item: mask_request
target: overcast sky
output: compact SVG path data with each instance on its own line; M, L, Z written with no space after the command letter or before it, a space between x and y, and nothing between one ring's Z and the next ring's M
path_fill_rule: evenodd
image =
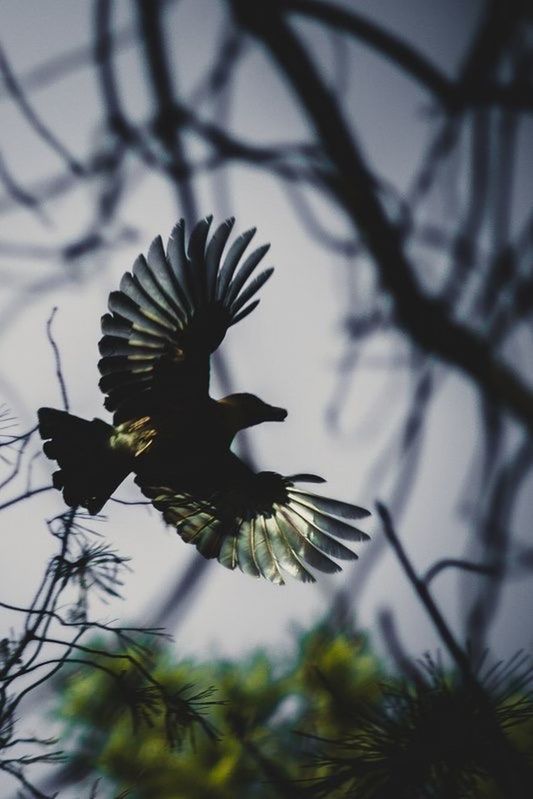
M222 348L235 391L250 391L290 411L285 425L265 425L250 434L257 465L284 473L307 471L325 476L329 495L371 506L378 497L369 476L370 466L407 399L403 371L390 372L375 363L398 352L390 338L377 339L365 355L369 366L360 369L345 398L339 431L333 435L326 422L346 347L343 324L348 312L348 264L310 239L278 184L259 170L236 165L227 170L230 202L221 202L208 176L197 181L199 214L236 215L236 232L257 225L257 243L272 242L268 260L277 270L262 292L260 308L230 332ZM21 431L32 425L39 405L60 406L60 395L45 327L53 306L59 307L53 329L61 352L72 411L81 416L108 418L97 385L99 323L110 291L116 289L121 275L159 232L166 239L178 215L174 197L161 178L140 174L133 182L120 216L123 227L137 231L136 241L68 266L53 261L1 258L2 291L0 396L17 414ZM367 548L360 546L360 560L342 573L309 586L290 582L283 589L213 564L177 635L177 652L202 656L214 652L234 657L260 644L282 651L291 645L293 626L308 626L319 619L342 581L357 582L364 571ZM449 376L432 411L419 480L400 527L416 566L424 570L436 557L460 555L468 531L457 510L478 435L475 396L459 376ZM376 171L400 190L405 190L429 133L428 98L421 89L364 47L351 46L347 89L362 144ZM101 532L132 560L123 599L99 610L108 618L147 620L197 553L163 525L156 511L108 503ZM90 3L67 0L3 0L0 13L3 46L18 74L27 72L56 54L91 41ZM411 41L451 75L459 63L481 7L477 0L363 0L349 4ZM53 546L43 520L62 511L61 495L51 491L2 514L2 597L21 604L32 594ZM306 134L291 97L256 49L241 64L232 112L234 130L254 142L299 140ZM71 151L83 159L97 137L101 113L93 72L86 68L31 95L37 110ZM435 634L389 552L372 573L355 610L359 623L372 632L379 609L393 607L405 645L415 654L438 645ZM187 0L170 8L168 18L182 92L191 92L208 64L221 23L222 5L214 0ZM86 228L91 199L98 188L85 180L75 192L53 204L44 223L25 210L0 215L0 240L51 246L74 238ZM23 185L60 171L62 164L5 99L1 106L0 148L11 171ZM525 644L523 633L529 626L530 599L523 582L508 589L508 606L514 606L512 626L500 619L495 646L506 649ZM119 60L122 86L130 108L141 117L146 113L146 91L138 53L126 47ZM334 39L302 24L301 31L333 77L339 66ZM455 625L460 612L456 578L452 574L441 577L435 591ZM326 225L339 234L346 232L343 220L324 202L315 206ZM39 486L50 479L51 464L42 457L34 463L33 480ZM385 381L390 381L381 425L372 413ZM129 3L118 3L117 26L129 24ZM134 484L124 484L116 494L125 499L139 498ZM377 523L367 525L374 537L382 536ZM364 302L364 262L359 277Z

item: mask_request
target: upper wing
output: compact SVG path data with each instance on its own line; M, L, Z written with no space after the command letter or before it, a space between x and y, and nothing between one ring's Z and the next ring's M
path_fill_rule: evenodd
M166 522L176 527L183 540L194 544L205 558L217 558L221 564L230 569L240 568L243 572L256 576L263 576L274 583L284 584L283 571L304 582L316 580L303 563L330 574L341 569L329 556L341 559L357 559L357 555L337 540L364 541L370 536L342 519L360 519L370 515L366 509L311 493L296 486L298 482L324 482L321 478L305 474L286 477L270 472L244 475L240 468L232 469L232 462L228 462L229 471L234 477L227 478L223 487L215 490L194 488L179 490L162 487L142 487L143 492L162 513Z
M114 412L115 423L152 413L160 408L207 395L209 376L209 356L220 344L228 328L250 313L260 301L247 303L271 275L273 268L267 269L245 285L270 246L265 245L253 251L239 267L239 262L256 229L247 230L233 242L221 266L222 253L234 223L234 218L226 220L206 242L212 218L207 217L194 226L186 249L184 220L180 220L173 229L165 254L160 236L153 241L146 257L139 255L130 273L124 273L119 290L109 294L109 312L102 317L102 337L99 347L102 357L98 365L102 376L99 386L106 395L105 406Z

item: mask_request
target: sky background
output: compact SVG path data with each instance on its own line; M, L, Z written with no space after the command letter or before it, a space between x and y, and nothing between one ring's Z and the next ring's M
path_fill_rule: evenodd
M256 243L272 242L267 259L277 271L261 292L261 304L253 314L230 331L222 347L235 391L250 391L290 411L285 425L264 425L249 434L255 458L260 468L286 473L305 471L324 475L328 494L372 508L377 498L387 499L386 484L378 497L370 475L378 453L409 398L403 372L380 367L401 351L401 342L384 335L373 338L346 393L336 432L327 423L347 346L345 322L350 310L351 264L309 239L279 183L258 169L235 164L224 171L228 193L225 201L208 175L196 181L200 216L213 212L217 223L230 214L237 216L235 232L257 225ZM72 413L108 419L97 384L99 320L121 276L158 233L166 240L179 214L172 192L162 178L135 170L119 217L123 229L135 233L135 240L73 263L1 256L0 263L1 398L16 413L21 432L33 426L39 405L60 406L60 394L45 326L53 307L58 306L53 332L61 353ZM288 582L283 589L212 564L176 633L176 651L181 655L236 657L260 644L282 653L292 646L294 628L311 626L329 609L335 589L361 581L371 544L359 548L360 560L333 577L322 576L314 586ZM399 527L416 567L423 571L438 557L461 555L469 530L460 514L464 485L479 436L476 395L459 374L448 374L430 413L428 432L416 485ZM350 44L345 90L362 145L376 172L401 192L406 189L432 129L429 99L422 89L363 46ZM196 553L165 526L155 510L110 503L98 528L131 562L121 601L93 606L93 615L149 622ZM457 69L483 5L475 0L368 0L346 4L407 39L450 75ZM0 8L2 43L14 69L22 76L60 52L91 43L91 3L68 0L4 0ZM242 61L232 104L231 128L246 140L265 144L303 139L307 133L289 93L256 47ZM31 595L54 548L43 520L62 511L61 495L52 491L2 512L1 597L22 605ZM99 136L101 109L93 71L88 67L31 94L35 108L69 149L82 160ZM359 624L373 633L379 646L376 616L385 606L394 610L403 642L415 656L440 644L391 553L385 553L372 573L354 609ZM210 0L186 0L169 6L167 22L180 90L188 97L208 67L223 18L223 4ZM73 193L52 203L44 223L25 210L0 211L0 240L52 247L77 237L87 226L97 184L85 179ZM15 107L1 98L0 150L11 172L23 186L61 171L61 161L30 129ZM507 652L530 644L531 593L524 580L509 584L492 639L496 651ZM118 60L121 87L131 112L141 120L149 110L142 64L134 47L125 47ZM302 22L297 27L332 80L345 68L337 40ZM462 608L457 576L448 572L435 582L435 594L457 630ZM349 230L337 212L323 200L311 199L324 225L341 236ZM368 302L371 271L363 259L357 266L361 304ZM42 456L33 463L33 485L45 485L53 466ZM533 175L527 158L518 180L518 197L525 197ZM526 530L529 511L526 489L516 515L517 530ZM116 28L131 25L130 4L117 2ZM115 495L128 501L139 498L136 487L129 481ZM375 539L383 536L374 518L366 527ZM189 136L186 146L200 153L200 145ZM15 621L3 612L0 627L7 627ZM384 408L380 418L374 412L378 401ZM216 378L211 393L221 396Z

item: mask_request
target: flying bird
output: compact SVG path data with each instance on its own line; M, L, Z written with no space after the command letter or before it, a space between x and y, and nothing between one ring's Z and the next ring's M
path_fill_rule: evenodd
M329 574L341 569L333 559L357 559L357 555L338 539L359 542L369 538L352 523L369 515L364 508L315 494L300 483L323 483L323 478L308 474L285 476L272 472L255 472L230 449L237 431L268 421L283 422L287 410L272 406L252 394L238 393L216 400L209 395L209 362L229 329L253 311L260 301L254 296L274 272L271 267L252 277L270 245L261 246L242 259L256 229L245 231L226 247L235 222L232 217L221 224L209 239L211 216L195 224L187 243L183 219L174 227L165 252L160 236L153 241L146 256L140 255L109 297L109 312L102 317L99 368L105 407L113 413L113 425L99 419L85 420L65 411L44 407L37 412L44 453L60 467L53 475L53 485L62 491L66 504L96 515L131 471L139 487L186 542L193 543L205 558L216 558L223 566L283 584L286 573L304 582L316 580L307 566Z

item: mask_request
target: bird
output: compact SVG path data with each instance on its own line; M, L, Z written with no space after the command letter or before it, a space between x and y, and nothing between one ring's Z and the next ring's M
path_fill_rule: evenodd
M105 396L104 407L113 414L113 423L83 419L63 410L43 406L37 413L44 454L59 465L51 479L69 507L82 507L96 515L131 471L141 491L185 542L192 543L205 558L218 560L223 566L282 585L288 575L303 582L315 582L314 570L330 574L341 570L336 560L354 560L359 556L341 541L362 542L370 537L353 522L371 515L365 508L314 493L306 485L326 482L319 476L303 473L286 476L275 472L256 472L230 448L238 431L266 422L284 422L288 412L249 393L235 393L217 400L209 394L210 358L230 328L248 316L260 302L255 296L274 272L273 266L255 273L270 246L265 244L244 255L257 229L248 229L228 244L236 219L228 218L210 235L212 215L199 220L187 237L183 218L174 226L165 251L160 235L151 243L146 256L140 254L120 281L119 290L110 292L107 311L101 319L99 386Z

